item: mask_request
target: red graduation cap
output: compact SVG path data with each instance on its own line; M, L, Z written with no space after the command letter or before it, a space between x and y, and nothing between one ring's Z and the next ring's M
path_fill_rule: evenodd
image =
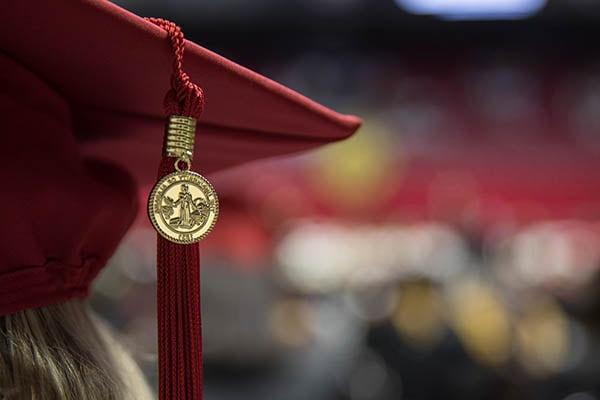
M206 233L216 218L217 201L206 180L188 169L194 152L193 169L206 173L256 159L295 152L345 138L359 128L359 118L341 115L316 103L291 90L186 40L175 25L161 20L146 20L104 0L44 0L33 3L16 0L3 1L0 17L0 110L3 122L0 165L2 239L0 243L0 315L4 315L88 295L90 283L106 263L136 215L138 188L150 184L160 178L149 204L150 214L162 235L158 240L159 371L161 400L198 399L202 396L198 251L197 244L188 244ZM194 145L194 123L198 132Z

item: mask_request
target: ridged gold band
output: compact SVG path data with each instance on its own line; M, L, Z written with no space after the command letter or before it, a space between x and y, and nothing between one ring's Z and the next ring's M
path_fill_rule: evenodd
M196 119L184 116L169 116L169 123L167 128L166 149L167 156L181 159L191 161L193 157L194 144L196 125Z

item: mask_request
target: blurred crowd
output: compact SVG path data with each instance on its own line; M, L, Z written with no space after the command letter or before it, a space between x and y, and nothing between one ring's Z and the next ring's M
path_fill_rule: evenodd
M221 218L212 236L202 243L202 299L207 400L376 400L483 399L598 400L600 391L600 52L579 40L593 29L595 7L585 19L569 8L562 20L553 2L494 1L532 6L515 13L483 13L480 19L525 18L517 22L452 22L408 13L435 14L435 6L411 8L412 2L377 0L369 13L361 0L292 1L290 7L299 12L290 27L277 21L285 7L265 0L250 6L240 1L192 3L183 1L119 2L145 16L155 10L174 13L190 38L328 105L364 117L365 125L355 137L317 152L242 167L213 176L222 202ZM152 383L156 382L156 346L154 298L155 279L152 231L143 213L96 286L93 306L121 332ZM391 8L401 11L397 21L405 26L390 28ZM455 12L450 19L478 16ZM191 6L191 15L176 12ZM478 2L456 1L457 6Z

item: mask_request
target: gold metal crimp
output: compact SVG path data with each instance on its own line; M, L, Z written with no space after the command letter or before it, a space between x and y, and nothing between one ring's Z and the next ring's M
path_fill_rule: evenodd
M168 157L174 157L191 161L193 157L194 144L196 125L196 119L185 116L169 116L169 123L167 128L166 151Z

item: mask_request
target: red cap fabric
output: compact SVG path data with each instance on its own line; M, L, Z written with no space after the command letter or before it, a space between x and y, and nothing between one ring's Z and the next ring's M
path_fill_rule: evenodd
M172 55L165 31L150 22L107 1L95 0L41 0L33 4L20 0L3 1L0 17L0 50L39 76L68 100L73 110L76 133L86 153L96 155L124 166L141 182L152 182L156 173L147 165L158 165L160 155L156 151L161 145L164 122L162 100L169 87L172 62ZM341 115L283 86L188 41L183 66L193 82L203 88L206 99L206 107L198 126L196 146L199 157L195 162L198 168L206 173L255 159L307 149L347 137L359 127L360 120L353 116Z
M0 211L3 228L0 244L0 315L86 295L91 281L113 252L136 214L137 187L154 182L161 154L164 124L163 98L169 88L172 54L165 32L151 23L106 1L45 0L32 3L17 0L3 1L0 17L0 109L4 128L1 137L0 177L2 200ZM183 65L193 81L203 88L206 98L205 111L198 122L195 165L200 172L207 173L255 159L303 150L348 137L358 128L360 121L357 117L340 115L284 87L188 41Z
M34 74L7 57L0 56L0 106L3 128L0 138L0 185L2 233L0 243L0 315L87 295L89 284L113 252L135 216L137 206L135 184L126 172L104 161L83 157L72 126L72 112L67 101Z

